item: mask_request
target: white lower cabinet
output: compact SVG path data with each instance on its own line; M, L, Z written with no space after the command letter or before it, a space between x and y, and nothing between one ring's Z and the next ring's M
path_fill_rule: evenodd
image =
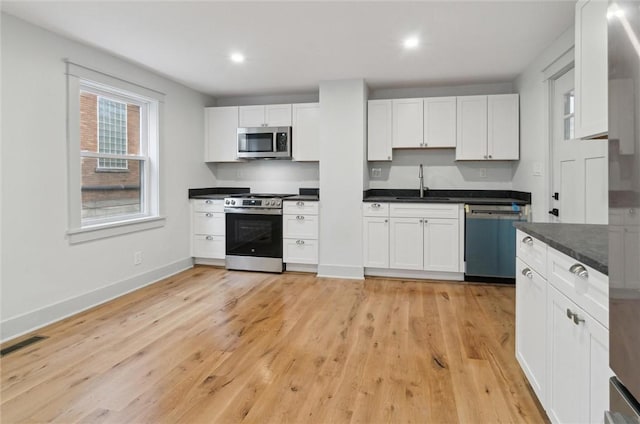
M210 259L225 259L225 220L223 199L193 199L191 203L192 205L192 256L197 258Z
M436 203L363 203L363 248L364 264L365 268L453 273L460 274L463 269L462 241L463 229L460 225L462 210L461 205Z
M606 277L594 270L573 260L564 260L565 255L534 238L518 232L518 239L531 238L517 244L516 311L516 356L526 376L547 413L553 423L602 423L609 406L608 381L612 374L609 365L609 339L608 330L603 324L609 321L602 319L604 305L591 299L598 299ZM580 276L576 265L582 266L587 272ZM547 256L547 263L545 268L541 255ZM537 246L535 255L531 254L533 246ZM540 273L537 267L543 267ZM568 271L573 267L575 272Z
M283 201L283 262L289 264L318 265L318 238L319 226L318 222L319 206L317 201Z

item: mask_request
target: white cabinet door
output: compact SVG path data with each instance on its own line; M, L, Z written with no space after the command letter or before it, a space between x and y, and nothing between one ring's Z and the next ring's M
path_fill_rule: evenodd
M255 106L243 106L239 107L239 127L259 127L264 126L266 122L265 115L265 105L257 105Z
M294 104L293 107L293 160L298 161L319 161L319 103L305 103L303 104Z
M519 94L506 94L504 95L489 95L487 101L488 109L487 113L488 119L488 137L487 141L488 145L487 149L488 159L499 160L519 160Z
M205 162L233 162L238 161L237 156L237 139L238 117L238 107L213 107L211 108L205 108Z
M462 97L457 97L457 135L456 160L482 160L487 159L487 96L464 96Z
M393 137L392 120L392 100L370 100L368 103L368 118L367 116L368 128L367 134L368 142L368 155L367 159L370 161L387 161L392 160L392 141Z
M439 97L435 98L428 98L424 99L424 143L425 147L439 147L437 148L447 147L456 148L456 97Z
M292 104L279 104L275 105L265 105L265 121L266 126L276 127L281 126L292 126Z
M419 270L423 270L423 219L415 218L390 218L390 268L398 269Z
M584 323L588 332L588 360L587 358L589 381L589 397L586 405L589 405L589 423L602 423L605 410L609 410L609 379L614 375L609 366L609 333L607 329L593 319L587 316Z
M283 238L318 239L318 216L314 215L291 215L285 214L283 217Z
M393 147L403 148L418 147L422 147L424 143L423 132L423 98L415 98L413 99L396 99L392 100L393 110L392 114L393 130Z
M459 255L459 223L457 219L444 219L430 218L424 220L424 248L423 269L427 271L460 272Z
M542 404L545 405L546 387L546 330L547 281L518 257L516 265L516 356L528 380Z
M218 259L225 259L225 236L207 235L195 235L193 238L193 256L197 258Z
M193 219L193 228L194 234L215 235L225 236L225 213L201 212L194 212Z
M575 134L577 138L586 138L606 133L608 129L608 67L607 44L607 12L608 2L599 0L581 0L576 3L575 40Z
M318 264L318 241L310 239L285 239L283 241L283 261L286 263L311 264Z
M364 267L383 268L389 268L389 219L378 217L363 217L363 233Z

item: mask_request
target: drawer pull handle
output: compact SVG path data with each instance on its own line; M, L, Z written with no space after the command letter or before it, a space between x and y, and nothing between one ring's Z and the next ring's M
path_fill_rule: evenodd
M304 216L302 216L298 215L297 217L296 215L296 219L299 220L304 220Z
M584 279L588 278L589 275L587 269L581 264L575 264L570 267L569 271L575 275L579 277Z
M299 207L300 207L304 206L304 202L300 201L299 201L295 204Z
M529 246L532 246L533 244L533 238L531 236L527 236L522 239L522 241L523 243Z
M584 319L579 317L578 314L572 311L568 308L567 307L566 315L567 313L567 317L573 321L575 325L579 325L580 323L584 323L585 321Z
M531 269L529 268L524 268L522 271L522 275L530 279L533 279L533 273Z
M388 223L388 219L385 219L384 222L387 223Z
M304 240L298 240L297 239L296 244L300 245L304 245Z
M206 215L204 216L209 217L213 217L213 214L211 213L206 213Z
M372 206L372 208L380 208L381 205L378 203L373 203Z
M206 240L210 241L214 239L213 238L212 236L206 236Z
M205 200L205 203L207 204L211 204L214 202L211 200Z

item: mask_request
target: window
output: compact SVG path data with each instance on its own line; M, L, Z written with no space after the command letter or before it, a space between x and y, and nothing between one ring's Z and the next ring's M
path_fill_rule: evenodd
M69 94L68 108L69 118L69 187L70 227L68 233L72 243L120 234L161 225L159 211L159 175L158 171L159 129L161 94L88 69L68 62Z
M575 95L573 89L563 95L563 101L564 105L563 110L563 136L565 141L574 139L575 105Z

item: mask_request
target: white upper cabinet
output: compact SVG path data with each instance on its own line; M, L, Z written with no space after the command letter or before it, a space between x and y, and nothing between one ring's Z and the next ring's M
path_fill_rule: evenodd
M370 100L368 103L368 111L367 122L368 152L367 159L370 161L388 161L392 160L392 141L393 137L392 120L392 100Z
M424 124L424 147L432 147L443 148L447 147L456 148L456 97L438 97L436 98L428 98L424 99L424 114L423 118Z
M424 143L423 112L423 98L414 98L412 99L396 99L392 100L393 112L392 111L393 137L393 148L408 148L423 147Z
M456 160L519 160L519 98L518 94L508 94L504 95L474 96L457 97L457 135Z
M506 94L504 95L494 95L488 96L487 104L488 108L488 128L487 149L488 159L501 160L519 160L519 94Z
M576 4L575 41L575 138L589 138L607 133L608 127L608 67L607 44L607 12L608 2L600 0L579 0Z
M238 116L238 107L215 107L205 108L205 162L233 162L238 161L237 156L237 138Z
M456 160L480 160L487 159L487 96L466 96L457 98L457 135Z
M298 161L319 161L319 111L320 113L319 103L304 103L293 105L293 134L292 136L293 142L292 146L293 150L293 160Z
M239 127L245 127L279 126L292 126L292 104L279 104L277 105L269 105L243 106L239 107Z

